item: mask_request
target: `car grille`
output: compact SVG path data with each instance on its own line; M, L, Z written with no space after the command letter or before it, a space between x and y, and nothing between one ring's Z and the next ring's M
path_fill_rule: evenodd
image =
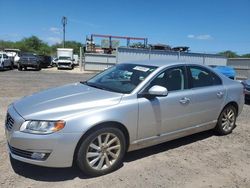
M31 154L32 156L33 152L22 150L15 148L9 145L9 148L12 154L13 153L14 154L22 157L31 159Z
M9 113L7 113L6 118L5 125L7 130L10 131L11 131L15 122L13 118L11 117Z
M70 66L70 63L58 63L59 66Z

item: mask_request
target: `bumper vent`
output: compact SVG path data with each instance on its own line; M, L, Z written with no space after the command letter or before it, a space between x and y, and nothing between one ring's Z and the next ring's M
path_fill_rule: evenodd
M12 147L9 145L9 148L12 154L13 153L14 154L22 157L31 159L31 154L32 156L33 152L22 150Z
M11 117L9 113L7 113L6 118L5 125L7 130L10 131L11 131L15 122L13 118Z
M34 152L23 150L18 149L13 147L8 144L9 149L12 154L25 158L32 159L34 160L33 153L34 155ZM35 160L39 160L43 161L47 159L50 154L51 153L45 153L43 157L44 158L38 159Z

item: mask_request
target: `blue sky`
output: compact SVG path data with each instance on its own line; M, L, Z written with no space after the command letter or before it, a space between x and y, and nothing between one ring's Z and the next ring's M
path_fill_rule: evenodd
M164 43L173 46L189 45L192 52L203 52L214 53L225 50L231 50L241 54L250 53L250 0L168 0L94 0L33 0L0 0L0 5L1 9L0 14L1 20L0 39L15 41L33 35L37 36L50 44L61 41L62 37L61 17L65 15L68 19L68 23L66 29L66 40L75 40L80 42L84 42L86 36L92 33L118 35L124 36L147 37L150 43Z

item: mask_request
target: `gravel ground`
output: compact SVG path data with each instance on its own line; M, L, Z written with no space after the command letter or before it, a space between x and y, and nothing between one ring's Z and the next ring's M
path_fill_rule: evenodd
M250 187L250 137L249 122L250 106L245 104L244 109L237 122L237 127L232 134L225 136L216 136L210 131L197 134L173 141L141 150L128 153L126 156L122 167L113 173L101 177L93 178L86 178L76 167L68 168L48 168L35 166L9 159L6 147L6 141L4 135L4 118L8 104L21 97L44 89L78 81L84 80L92 75L88 74L70 73L66 71L57 71L53 70L31 71L21 72L15 71L4 71L0 72L0 120L1 124L0 129L0 187L6 188L13 187L58 187L62 188L67 187L226 187Z

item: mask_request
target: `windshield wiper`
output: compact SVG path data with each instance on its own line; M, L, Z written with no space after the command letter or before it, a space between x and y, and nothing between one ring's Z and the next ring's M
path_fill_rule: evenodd
M108 89L99 85L93 84L94 83L90 83L86 81L84 82L79 82L81 83L91 87L98 88L96 89L108 90Z
M110 88L104 87L103 86L92 83L90 83L87 81L81 81L80 83L85 85L99 89L108 91L112 92L121 93L121 92Z

